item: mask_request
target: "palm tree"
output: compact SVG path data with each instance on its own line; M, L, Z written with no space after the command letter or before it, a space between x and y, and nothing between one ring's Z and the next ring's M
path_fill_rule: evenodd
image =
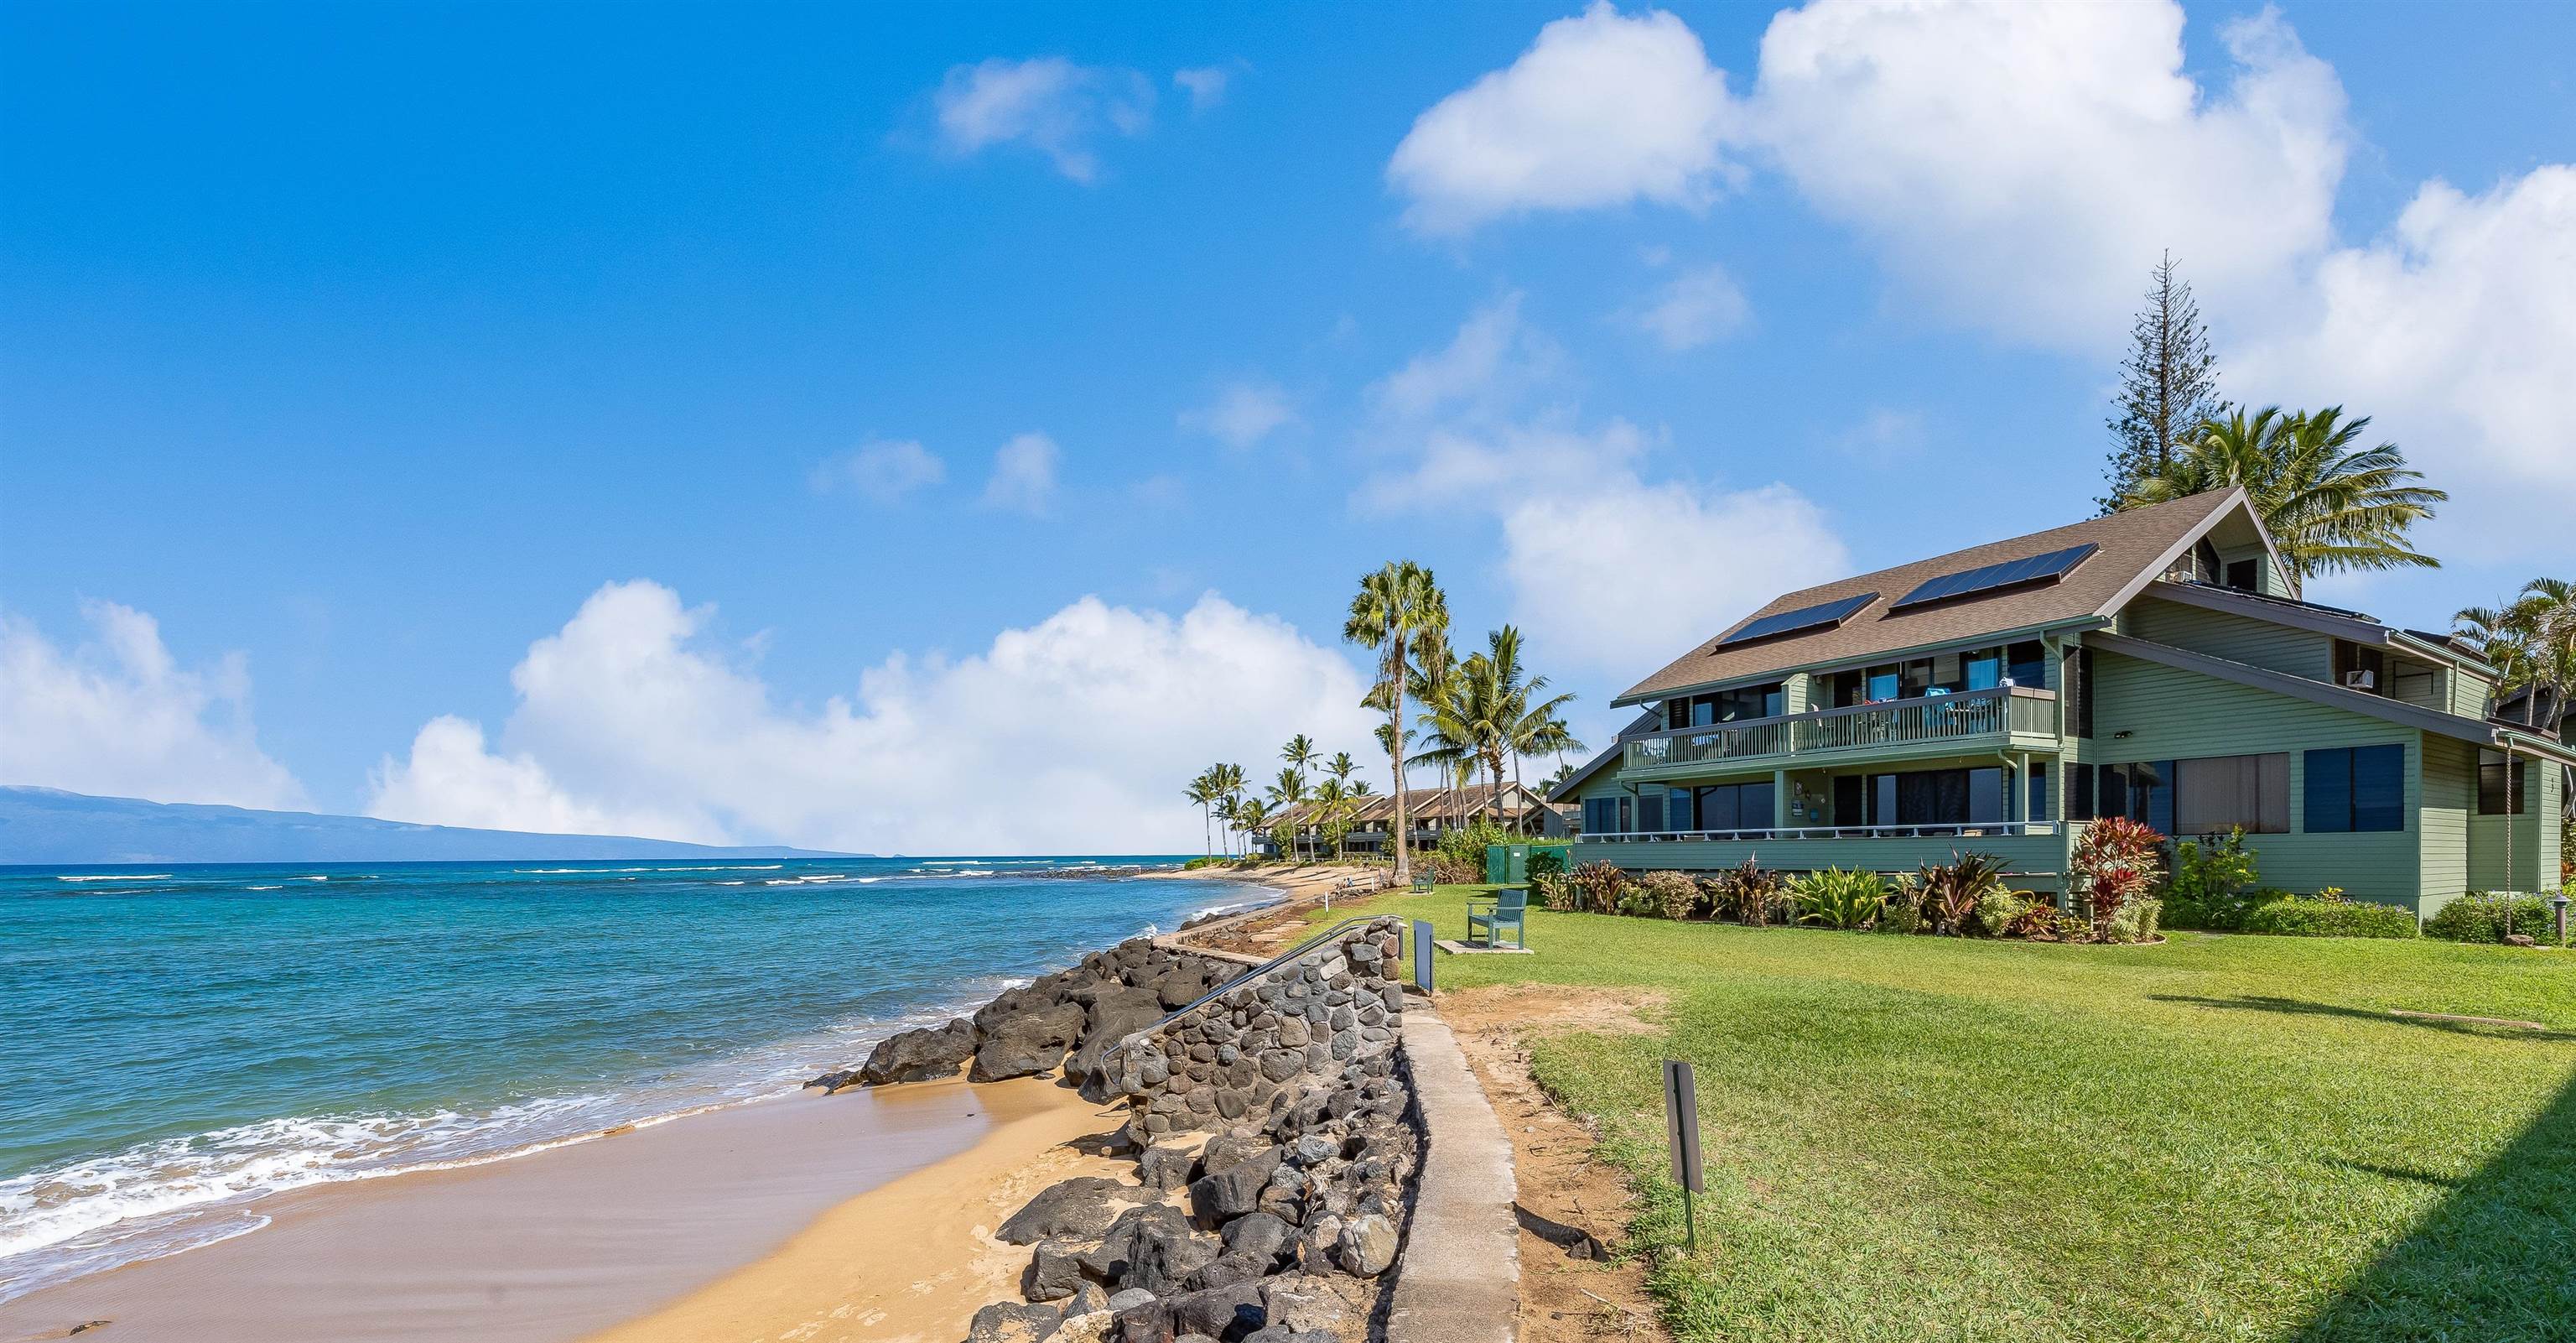
M1219 795L1215 781L1216 768L1212 766L1191 781L1184 795L1192 803L1201 807L1203 812L1203 850L1207 856L1213 856L1213 837L1211 833L1212 807Z
M1241 827L1234 824L1236 819L1232 813L1241 801L1245 780L1241 764L1221 764L1213 768L1213 782L1219 795L1227 801L1227 809L1219 815L1240 833Z
M1347 786L1359 767L1357 762L1345 751L1336 753L1324 766L1325 772L1334 778L1341 781Z
M1281 758L1302 777L1309 766L1316 759L1318 754L1312 740L1305 733L1297 733L1282 747Z
M1317 786L1314 796L1315 814L1320 824L1320 832L1329 834L1334 842L1336 860L1344 858L1343 841L1346 829L1341 820L1350 805L1352 795L1341 779L1328 777Z
M1247 836L1260 835L1271 818L1268 807L1258 797L1242 797L1233 804L1234 819L1240 832Z
M2545 730L2555 727L2563 716L2571 694L2576 694L2576 584L2567 580L2544 578L2531 581L2514 600L2501 608L2467 608L2454 615L2454 635L2480 647L2483 657L2503 674L2500 688L2508 691L2529 689L2523 712L2526 724Z
M1504 715L1495 668L1487 654L1477 652L1461 662L1437 700L1426 700L1428 729L1423 738L1424 749L1413 757L1417 762L1446 765L1472 778L1473 769L1484 768L1495 785L1497 807L1506 747L1502 727ZM1461 792L1461 825L1466 821L1466 807Z
M1556 754L1585 749L1564 721L1563 708L1576 698L1571 692L1531 703L1551 685L1548 677L1526 675L1520 660L1520 635L1516 628L1508 624L1489 634L1489 651L1502 717L1501 726L1502 746L1509 752L1514 787L1521 784L1521 762L1524 756Z
M2407 547L2410 524L2433 515L2433 505L2446 501L2446 492L2416 484L2423 475L2406 467L2402 451L2391 441L2367 448L2355 447L2370 418L2343 419L2343 407L2285 414L2275 405L2249 415L2240 408L2224 419L2209 419L2165 468L2143 479L2122 499L2123 507L2136 507L2216 489L2243 486L2290 567L2294 589L2311 576L2339 571L2438 567L2438 561Z
M1363 578L1349 609L1344 631L1345 640L1380 653L1377 680L1365 703L1388 714L1388 729L1384 741L1389 752L1394 803L1393 810L1394 875L1399 885L1410 881L1404 747L1407 737L1404 726L1405 683L1417 646L1426 638L1436 641L1444 637L1448 621L1446 602L1430 570L1408 560L1391 562Z
M1275 782L1265 790L1266 802L1279 812L1278 820L1283 826L1294 820L1294 810L1307 800L1307 791L1303 777L1294 767L1282 769ZM1290 858L1295 858L1292 829L1287 847Z

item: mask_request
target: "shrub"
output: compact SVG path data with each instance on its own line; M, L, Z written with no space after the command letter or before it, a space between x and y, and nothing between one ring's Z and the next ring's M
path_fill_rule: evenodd
M2024 898L1998 884L1979 898L1974 910L1974 922L1987 937L2003 937L2019 919L2028 906Z
M2150 941L2156 936L2163 902L2157 898L2145 897L2126 902L2110 921L2105 930L2105 940L2122 943Z
M2001 875L2007 864L1995 855L1974 852L1963 854L1954 850L1951 864L1924 866L1919 876L1923 910L1937 935L1963 935L1980 902L1990 893L2002 888Z
M1566 880L1570 902L1566 907L1580 912L1611 913L1619 911L1626 890L1634 884L1623 871L1604 861L1594 861L1577 868Z
M1789 915L1786 879L1778 872L1760 868L1753 858L1748 857L1743 864L1717 878L1724 891L1723 900L1731 915L1749 926L1759 927L1786 920Z
M2031 896L2026 897L2016 916L2006 931L2006 936L2042 940L2060 940L2062 922L2071 919L2078 929L2090 928L2086 921L2062 913L2053 902Z
M2178 926L2220 930L2241 929L2244 917L2262 898L2246 894L2257 878L2254 856L2245 850L2243 829L2238 828L2205 844L2186 840L2178 844L2175 868L2165 896L2170 921Z
M1534 881L1544 876L1562 875L1566 871L1563 851L1555 848L1536 848L1529 853L1526 864L1526 872L1529 878Z
M2161 849L2165 837L2145 824L2120 817L2091 821L2075 849L2072 865L2075 874L2084 880L2092 905L2091 914L2095 932L2104 934L2124 903L2142 897L2154 884L2162 870Z
M1487 816L1477 816L1462 827L1441 830L1433 849L1438 860L1451 861L1472 868L1476 875L1466 880L1471 883L1481 883L1484 879L1488 847L1499 844L1526 843L1529 837L1510 833Z
M1486 876L1485 866L1480 857L1472 863L1446 854L1435 853L1428 858L1425 864L1436 883L1446 885L1476 885L1484 883Z
M1528 886L1530 906L1534 908L1562 910L1571 909L1569 878L1561 872L1542 874L1533 874Z
M1889 894L1886 880L1873 871L1832 868L1809 873L1789 881L1787 889L1799 920L1844 929L1860 929L1883 911Z
M2538 896L2473 891L2444 905L2423 927L2425 936L2460 942L2498 943L2510 932L2546 939L2554 934L2553 917L2547 902Z
M1691 878L1681 872L1655 871L1646 874L1638 880L1635 910L1623 908L1622 912L1632 912L1651 917L1679 920L1690 918L1701 901L1698 888Z
M1732 892L1734 884L1729 873L1707 873L1695 876L1694 884L1697 889L1696 909L1705 917L1712 919L1724 919L1736 917Z
M1872 926L1874 931L1897 935L1913 935L1924 931L1925 921L1919 901L1903 898L1912 883L1899 881L1896 885L1879 917Z
M2420 935L2413 914L2395 906L2345 900L2331 891L2311 897L2287 895L2256 905L2243 919L2243 932L2295 936L2332 936L2377 938L2412 938Z

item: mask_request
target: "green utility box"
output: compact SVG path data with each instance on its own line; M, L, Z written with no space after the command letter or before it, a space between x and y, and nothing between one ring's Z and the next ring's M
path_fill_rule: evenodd
M1571 845L1566 843L1525 843L1502 845L1490 845L1487 850L1486 882L1495 885L1524 885L1529 879L1530 858L1535 854L1554 855L1556 872L1564 872L1571 868ZM1547 865L1543 860L1540 865L1543 871Z

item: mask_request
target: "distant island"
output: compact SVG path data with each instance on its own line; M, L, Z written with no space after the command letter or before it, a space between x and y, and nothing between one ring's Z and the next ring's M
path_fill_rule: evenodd
M94 796L38 787L0 786L0 865L76 865L81 864L592 860L681 857L813 858L866 856L779 846L719 846L635 837L532 833L419 824L356 817Z

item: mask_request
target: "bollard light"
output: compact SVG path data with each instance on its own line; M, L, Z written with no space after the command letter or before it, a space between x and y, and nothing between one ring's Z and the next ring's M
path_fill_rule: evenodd
M2564 946L2568 943L2568 907L2571 899L2562 891L2550 898L2554 916L2555 940L2559 945Z

